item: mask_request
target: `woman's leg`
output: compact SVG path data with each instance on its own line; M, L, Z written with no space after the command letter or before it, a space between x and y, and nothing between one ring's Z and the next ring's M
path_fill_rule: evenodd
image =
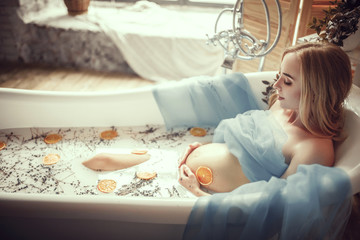
M111 171L118 170L126 168L137 165L150 159L150 155L148 154L139 155L133 154L116 154L104 153L100 153L88 160L83 162L82 164L87 167L93 170L102 171Z

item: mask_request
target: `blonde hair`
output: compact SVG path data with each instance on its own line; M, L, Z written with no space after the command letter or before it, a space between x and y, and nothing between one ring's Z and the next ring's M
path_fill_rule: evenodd
M340 48L332 44L322 43L306 43L287 48L282 55L282 60L287 53L295 53L300 61L301 67L301 93L299 111L299 116L302 123L308 131L317 136L322 137L332 137L334 141L342 139L340 137L344 121L344 101L347 97L350 91L352 84L351 66L349 58L345 52ZM274 95L270 98L274 103Z

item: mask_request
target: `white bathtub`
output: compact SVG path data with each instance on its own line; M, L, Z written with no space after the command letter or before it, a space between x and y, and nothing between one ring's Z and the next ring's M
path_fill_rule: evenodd
M15 237L21 236L33 239L35 237L42 239L72 239L82 237L88 239L181 239L184 228L191 210L197 198L151 198L135 197L72 195L10 193L0 192L0 236ZM0 129L9 129L39 127L45 128L62 127L95 127L124 126L142 126L150 124L163 125L163 119L152 94L152 87L118 92L94 93L54 92L7 89L0 89ZM360 117L353 112L359 113L360 91L355 85L348 103L349 108L346 128L351 130L348 139L337 148L337 166L346 170L352 178L353 193L360 192L360 166L358 158L360 154L360 149L357 145L360 141ZM265 87L260 81L264 79L272 80L275 75L274 71L259 73L246 74L250 81L251 87L260 100L262 96L261 92ZM243 196L245 202L248 196Z

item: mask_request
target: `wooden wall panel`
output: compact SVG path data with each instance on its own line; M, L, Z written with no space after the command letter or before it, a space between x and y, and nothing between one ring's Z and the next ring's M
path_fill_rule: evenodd
M329 8L329 6L333 6L329 3L329 0L304 0L304 3L302 12L301 17L298 37L301 37L315 33L315 31L309 28L308 25L312 20L313 17L322 18L324 15L323 10Z

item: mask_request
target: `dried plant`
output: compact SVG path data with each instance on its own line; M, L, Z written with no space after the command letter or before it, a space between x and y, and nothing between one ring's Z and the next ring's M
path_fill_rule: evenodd
M349 36L357 31L358 27L357 25L360 17L360 1L356 0L344 0L340 1L334 0L336 1L328 1L332 5L327 10L323 10L325 16L321 19L314 17L313 18L311 23L308 24L309 28L314 29L318 35L320 40L326 40L339 46L343 46L343 40Z
M267 104L269 104L269 99L272 94L275 93L275 90L273 86L275 82L279 79L280 76L278 72L276 75L276 77L273 82L269 82L268 80L262 80L262 83L266 85L266 89L262 93L264 96L265 97L261 100Z

